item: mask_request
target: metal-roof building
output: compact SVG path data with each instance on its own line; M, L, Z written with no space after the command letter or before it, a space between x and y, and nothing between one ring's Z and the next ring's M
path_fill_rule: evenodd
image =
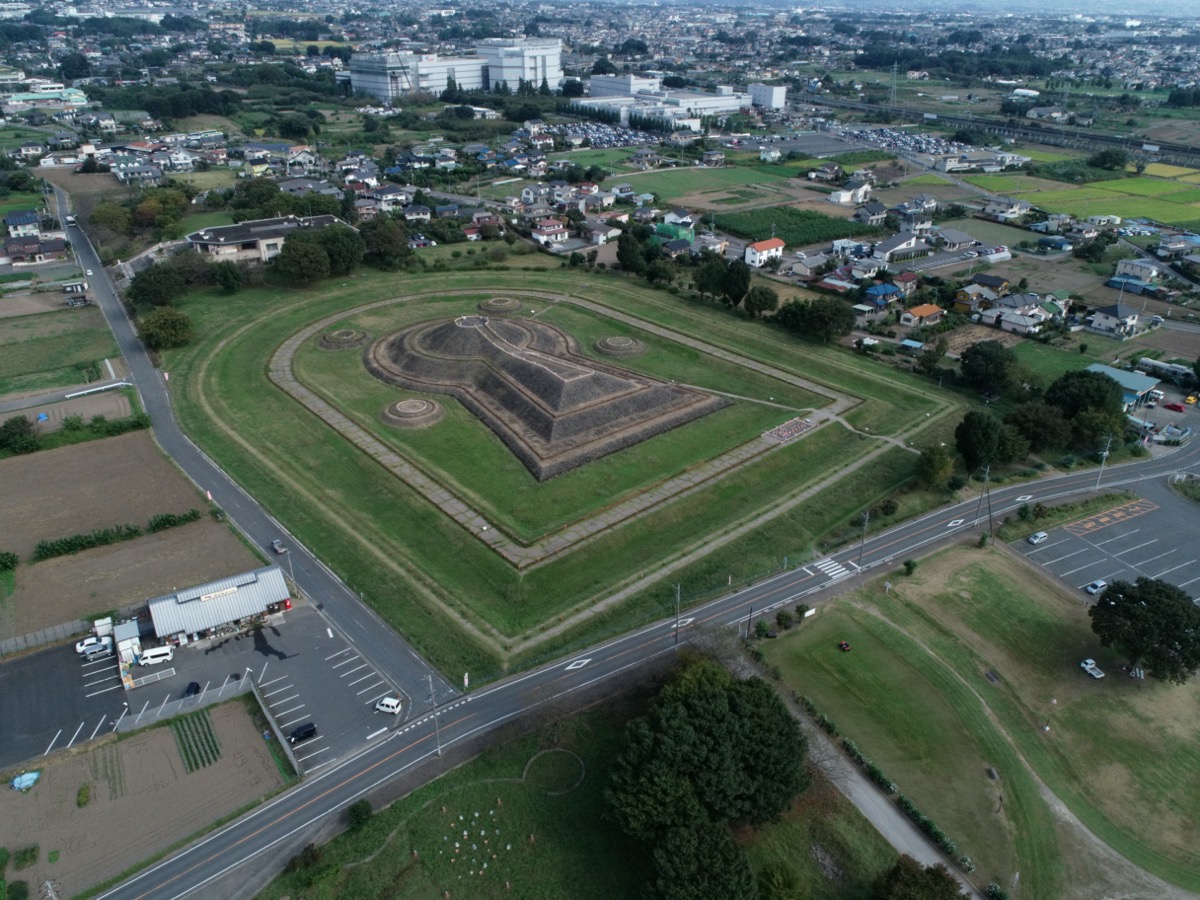
M269 566L152 599L148 604L156 636L164 638L180 635L202 635L211 629L233 622L265 613L269 605L284 602L290 595L282 571L276 566Z

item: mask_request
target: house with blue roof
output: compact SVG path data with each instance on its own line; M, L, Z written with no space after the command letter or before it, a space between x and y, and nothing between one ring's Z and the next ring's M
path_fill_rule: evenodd
M902 299L902 291L896 285L889 283L880 283L868 287L864 293L864 302L871 304L877 308L882 309Z
M4 218L9 238L37 237L40 230L40 215L34 210L18 210L8 213Z

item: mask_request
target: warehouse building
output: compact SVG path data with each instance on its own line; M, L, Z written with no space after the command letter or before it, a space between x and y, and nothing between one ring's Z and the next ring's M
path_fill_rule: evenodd
M270 612L290 608L290 593L282 571L276 565L262 568L158 597L149 601L148 606L155 634L159 639L180 644L216 635L226 629L243 630Z

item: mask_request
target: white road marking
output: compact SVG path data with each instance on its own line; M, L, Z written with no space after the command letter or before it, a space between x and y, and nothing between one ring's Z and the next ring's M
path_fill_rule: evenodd
M1033 499L1033 495L1022 495L1015 498L1015 502L1026 502Z
M307 714L284 722L277 720L278 727L282 730L288 729L292 726L304 721L308 718Z
M363 669L369 668L368 664L364 662L364 663L346 672L340 674L340 677L344 678L354 673Z
M1179 585L1177 585L1181 588L1187 587L1189 585L1197 581L1200 581L1200 576L1197 577L1190 580Z
M372 671L367 674L351 682L349 682L347 686L353 686L363 681L374 677L378 677L374 671Z
M371 740L379 736L388 732L388 728L385 727L367 735L367 740Z
M1164 575L1182 568L1195 562L1197 560L1193 559L1178 566L1173 567L1157 574L1158 575L1151 576L1155 579L1159 579Z
M1138 561L1138 565L1143 566L1149 565L1148 563L1172 554L1176 551L1174 550L1170 550L1156 556Z
M82 729L84 725L84 722L81 722L71 739L67 746L67 750L72 746L79 733Z
M1092 566L1105 563L1107 561L1102 559L1094 563L1090 562L1071 570L1061 573L1059 577L1065 578L1074 573Z
M341 650L324 658L328 661L349 652L352 652L352 648L346 647Z
M949 522L946 527L956 527L962 525L967 520L963 519L956 519Z
M1113 556L1117 557L1157 542L1159 539L1154 539L1120 552L1112 554Z
M374 690L385 683L383 679L380 678L375 682L367 687L357 692L355 696L360 696L363 694ZM372 677L379 677L373 673Z
M121 688L122 684L118 683L106 688L103 688L97 691L91 692L85 695L86 698L90 698Z
M62 734L62 729L59 730L54 737L44 752L43 756L48 755L51 751L58 738Z
M273 701L270 701L268 705L274 707L275 705L289 702L298 698L300 694L296 693L288 697Z
M334 636L332 630L332 629L327 627L327 634L328 638L332 639Z
M307 754L307 755L302 757L297 754L297 761L304 762L322 753L327 753L330 749L327 747L323 747L314 753Z
M94 739L100 728L103 724L107 717L106 713L98 723L95 729L92 733L88 740Z
M815 563L815 567L832 579L835 580L844 576L850 574L849 570L832 558L827 558Z
M282 675L278 677L269 681L259 681L259 687L260 691L265 687L272 685L280 681L286 680L287 676Z
M592 660L589 658L584 658L572 662L565 667L567 671L580 669L587 665Z
M298 710L307 708L305 704L301 704L278 712L272 711L277 718L290 714Z
M1085 552L1091 548L1083 548L1067 555L1042 563L1043 566L1049 566L1060 561Z
M279 693L289 690L293 690L294 686L289 683L274 691L263 693L264 698L269 698Z

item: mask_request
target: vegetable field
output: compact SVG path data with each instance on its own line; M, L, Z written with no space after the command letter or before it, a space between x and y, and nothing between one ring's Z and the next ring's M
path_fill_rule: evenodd
M802 246L864 235L882 234L882 229L866 226L852 220L834 218L815 211L785 207L775 207L768 209L726 214L717 217L717 227L741 238L756 241L767 239L773 235L781 238L790 246Z
M190 773L213 764L221 758L221 750L208 716L206 709L177 718L171 725L186 771Z

